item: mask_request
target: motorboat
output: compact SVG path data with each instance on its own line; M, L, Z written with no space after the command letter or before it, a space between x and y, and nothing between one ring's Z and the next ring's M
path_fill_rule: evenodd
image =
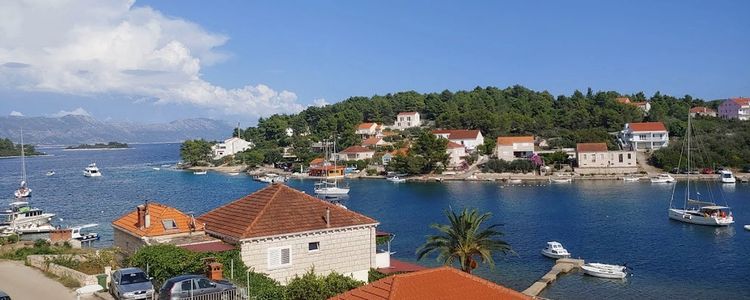
M391 182L397 183L401 183L406 181L406 179L402 178L401 178L398 176L392 176L385 179Z
M227 173L229 176L237 176L241 173L237 172L231 172Z
M51 213L45 213L42 209L30 207L28 202L18 201L9 204L10 208L0 212L0 227L7 227L14 232L23 233L36 233L49 232L55 228L49 223L55 215Z
M266 183L283 183L287 181L287 177L281 176L277 174L272 173L268 173L263 176L259 176L255 178L258 181Z
M626 182L638 182L640 179L640 177L632 176L626 176L621 179Z
M152 170L158 171L161 170L159 167L152 167Z
M511 184L521 184L523 181L520 179L508 179L507 182Z
M46 176L52 176L56 174L54 171L48 171L46 174Z
M627 275L627 267L618 265L605 264L599 263L588 263L581 267L585 274L596 277L604 278L617 279L624 279Z
M750 225L744 225L744 229L747 230L749 230L750 232Z
M166 168L168 168L172 166L169 164L163 164L159 167Z
M558 242L554 241L549 241L551 242L547 242L547 247L541 251L542 255L546 256L547 257L556 259L563 258L568 258L572 255Z
M711 226L727 226L733 224L734 222L733 216L730 208L725 206L718 206L713 203L694 200L688 200L688 203L693 207L684 209L674 208L669 208L669 218L675 220L687 223Z
M720 182L723 183L736 183L736 179L731 171L727 170L721 170L720 172L719 170L720 178Z
M348 187L339 187L337 181L331 181L323 180L323 181L316 183L314 189L315 194L323 196L335 196L348 195L350 188Z
M205 170L201 170L203 171L194 171L193 174L196 175L206 175L207 173L207 171Z
M24 179L20 184L19 188L14 192L14 196L17 198L26 198L31 196L31 194L32 190L28 187L26 182Z
M691 175L688 171L686 179L683 207L677 207L674 205L675 193L676 187L672 192L670 199L668 211L668 217L673 220L691 224L711 226L728 226L734 223L734 221L731 209L726 204L726 199L724 199L725 205L721 207L714 202L715 194L710 192L707 194L709 201L701 200L702 195L698 190L700 187L693 185L691 191ZM687 169L691 171L691 161L690 157L691 153L691 119L693 118L688 115L688 120L686 134L687 139L683 145L683 150L687 149ZM729 175L734 181L734 178L729 171ZM709 192L711 182L709 182ZM722 174L722 179L724 178L724 174Z
M96 165L95 163L91 163L84 169L83 173L85 177L98 177L102 176L102 174L99 169Z
M572 178L571 177L567 177L559 176L557 178L549 177L549 182L552 183L570 183L572 182Z
M99 225L97 224L87 224L85 225L71 227L71 238L74 239L84 242L99 240L100 237L99 237L98 233L82 233L83 228L84 229L94 227Z
M673 183L677 181L671 176L672 175L665 173L663 173L658 175L655 177L651 177L650 180L651 183Z

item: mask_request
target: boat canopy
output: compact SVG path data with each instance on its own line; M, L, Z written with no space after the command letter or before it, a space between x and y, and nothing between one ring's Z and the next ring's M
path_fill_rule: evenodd
M26 206L30 203L23 201L18 201L16 202L12 202L8 205L11 206Z
M715 206L716 204L716 203L704 201L694 200L695 199L690 199L689 198L688 203L692 205L707 206Z
M701 210L719 210L730 209L730 207L722 206L718 206L714 205L712 206L705 206L701 207Z

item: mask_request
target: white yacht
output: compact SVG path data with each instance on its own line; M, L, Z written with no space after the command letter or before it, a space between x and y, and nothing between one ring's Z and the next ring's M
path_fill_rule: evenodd
M546 257L558 259L561 258L568 258L572 255L558 242L554 241L549 241L551 242L547 242L547 247L541 251L542 255L546 256Z
M640 177L634 176L626 176L622 178L625 182L638 182L640 179Z
M402 178L401 178L398 176L392 176L385 179L391 182L397 183L401 183L406 181L406 179Z
M14 232L23 233L38 233L49 232L55 228L49 223L55 214L49 213L45 213L42 209L29 207L28 202L17 201L9 204L10 209L0 212L0 227L7 227Z
M712 201L706 201L700 200L701 194L698 190L699 186L692 185L691 191L691 177L689 172L686 177L686 181L683 206L680 208L673 206L674 202L676 187L673 189L669 204L668 215L670 219L691 224L713 226L728 226L734 223L734 221L731 210L728 206L721 206L717 205ZM686 136L687 138L683 145L683 149L687 148L687 170L691 169L691 123L692 118L688 115L688 123ZM710 192L711 181L708 184L709 191L708 196L713 198L714 194Z
M102 176L102 175L99 169L96 165L95 163L91 163L85 168L83 172L84 176L89 177L98 177Z
M205 170L201 170L203 171L194 171L193 174L196 175L206 175L207 173L207 171Z
M736 183L736 179L731 171L727 170L721 170L720 172L719 170L720 177L720 181L723 183Z
M571 183L573 179L571 178L573 177L557 176L556 178L552 177L549 177L549 182L552 183Z
M624 266L607 264L597 263L588 263L581 267L585 274L592 276L604 278L617 279L622 279L627 276L626 267Z
M315 194L322 196L340 196L349 194L350 188L348 187L339 187L337 181L333 181L323 180L323 181L316 183L314 189Z
M651 177L650 179L651 183L673 183L677 181L671 176L672 175L666 173L662 173L655 177Z

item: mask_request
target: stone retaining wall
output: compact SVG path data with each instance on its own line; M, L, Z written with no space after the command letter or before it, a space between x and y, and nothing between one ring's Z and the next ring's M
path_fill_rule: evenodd
M28 255L27 260L28 264L32 266L60 277L67 276L72 278L79 282L82 286L98 284L96 275L89 275L69 268L52 263L47 264L45 259L50 260L63 255ZM79 255L77 258L81 258Z

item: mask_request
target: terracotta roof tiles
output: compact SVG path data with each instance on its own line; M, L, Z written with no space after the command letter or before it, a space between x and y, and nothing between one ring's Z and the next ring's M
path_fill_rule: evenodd
M394 300L407 299L411 300L430 299L470 299L474 300L505 299L533 299L519 292L499 285L476 276L461 271L451 267L441 267L404 274L393 275L363 286L335 296L329 299L342 300L358 300L363 299L374 300L378 299L385 300Z
M190 232L192 228L188 227L192 220L191 216L184 213L174 208L161 204L153 202L149 202L145 206L148 212L150 220L150 226L146 228L141 226L138 222L138 210L133 210L112 222L112 225L118 228L140 237L150 237ZM175 229L166 229L162 222L165 220L174 220L176 227ZM195 231L203 231L203 224L199 222L195 222Z
M435 134L448 134L447 138L452 140L467 139L474 139L478 137L481 131L477 130L433 130L432 133Z
M401 112L397 115L400 116L415 115L418 113L416 112Z
M608 151L607 144L605 143L577 143L576 148L577 152L606 152Z
M377 123L362 123L358 125L358 129L368 129L372 128L373 125L377 126Z
M629 128L631 128L633 132L650 131L666 131L666 128L662 122L644 122L642 123L629 123Z
M532 136L502 136L497 138L497 142L496 140L497 145L510 146L511 146L515 143L533 143L534 141L534 137Z
M359 153L370 152L374 152L374 151L368 148L360 146L352 146L350 147L349 147L340 152L345 154L348 153Z
M211 211L199 217L198 220L205 223L207 232L224 236L237 240L260 237L288 234L309 231L362 225L379 224L376 220L311 196L282 184L274 184ZM330 212L330 226L327 226L325 218L327 208Z

